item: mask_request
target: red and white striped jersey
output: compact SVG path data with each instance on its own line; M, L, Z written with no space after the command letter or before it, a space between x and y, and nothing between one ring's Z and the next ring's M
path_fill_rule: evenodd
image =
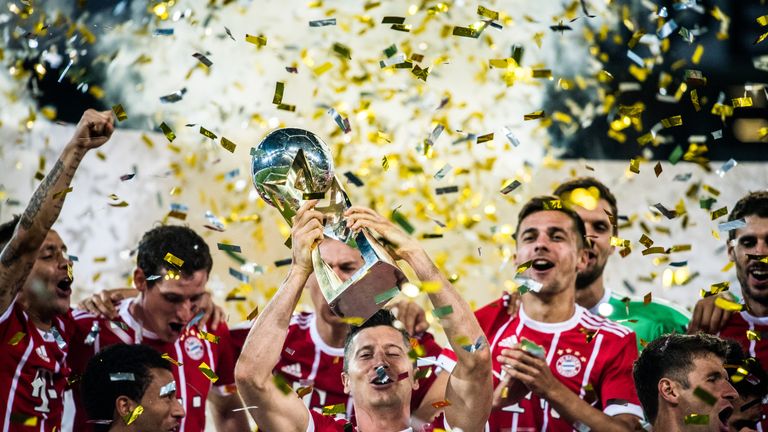
M718 334L722 338L732 339L738 341L742 347L749 356L754 357L758 360L764 371L768 371L768 340L766 335L768 334L768 317L757 317L752 315L746 311L732 314L732 315ZM768 418L765 417L768 413L768 396L763 401L762 410L765 418L758 424L758 432L768 432ZM747 332L752 331L758 337L748 337Z
M229 330L224 322L220 323L216 331L208 331L204 324L189 326L175 342L163 342L153 333L141 326L129 312L129 305L137 299L126 299L117 306L120 317L112 321L85 311L74 310L73 314L76 331L70 342L69 359L73 373L81 376L87 365L88 360L105 347L119 343L134 344L141 343L167 355L172 361L172 369L178 388L177 394L186 412L186 417L182 420L180 432L201 432L205 430L205 417L206 401L212 386L211 379L202 372L201 365L204 363L219 377L213 385L217 387L216 391L234 392L234 368L236 359L233 355ZM79 390L79 386L73 385L73 395L75 400L76 414L73 430L78 432L93 430L86 422L87 418ZM199 333L200 330L219 337L218 343L213 343Z
M292 385L294 389L307 388L308 393L302 397L308 407L320 412L324 406L346 404L346 418L351 418L353 405L352 397L344 393L341 375L343 369L344 349L332 347L323 341L318 332L316 324L316 314L307 312L293 314L289 327L288 333L279 362L273 370ZM435 378L434 369L428 377L420 380L419 389L414 392L411 402L412 411L418 408ZM246 322L235 326L230 330L238 356L252 324ZM438 356L442 349L435 341L431 334L425 333L418 339L425 351L424 356Z
M60 430L64 403L64 392L70 371L67 365L67 346L64 341L71 328L71 323L65 315L55 320L51 331L40 330L31 322L28 315L15 299L8 308L0 316L0 340L2 344L2 355L0 355L0 401L0 422L2 422L2 431L23 432L35 431L48 432Z
M494 386L498 385L502 368L496 359L503 350L516 344L524 338L536 343L546 349L546 359L554 376L586 402L610 416L621 414L632 414L643 419L643 414L635 389L632 376L632 365L638 354L634 332L625 327L590 313L585 309L577 305L573 317L562 323L544 323L535 321L528 317L521 306L516 317L509 318L502 298L476 311L475 314L491 345L494 374ZM487 431L518 431L522 432L543 431L552 432L571 431L579 427L563 420L547 401L530 392L517 403L491 412ZM455 354L446 348L440 358L441 366L451 371L455 365Z

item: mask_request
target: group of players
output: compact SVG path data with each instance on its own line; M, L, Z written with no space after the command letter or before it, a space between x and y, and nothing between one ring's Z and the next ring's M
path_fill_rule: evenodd
M344 281L365 264L357 251L343 243L323 237L323 214L315 209L316 201L306 201L293 220L291 271L256 320L228 328L205 288L213 262L206 242L188 226L156 226L144 234L137 248L134 288L97 294L71 309L72 263L63 239L51 228L60 213L69 185L84 155L108 142L114 130L112 113L87 110L74 134L20 216L0 226L0 390L6 404L0 404L2 431L203 431L208 411L218 431L250 431L249 414L260 431L588 431L768 431L765 330L768 325L768 192L753 192L740 199L728 217L738 227L728 232L727 249L741 286L742 300L727 292L714 292L698 301L692 314L662 301L622 297L603 285L603 272L618 234L616 198L594 177L563 182L551 195L531 198L519 212L515 235L520 288L473 312L416 240L370 208L350 207L344 217L353 231L366 229L379 236L395 258L408 264L421 282L438 286L427 293L451 347L440 347L429 332L423 309L403 300L360 324L333 315L312 272L313 247ZM294 313L303 291L309 291L315 312ZM583 189L597 193L594 207L573 199Z

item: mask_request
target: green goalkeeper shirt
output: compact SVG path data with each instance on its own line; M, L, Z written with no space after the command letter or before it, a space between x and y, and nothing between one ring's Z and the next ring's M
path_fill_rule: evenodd
M589 312L605 317L628 327L636 333L639 352L648 343L662 335L675 332L684 334L691 317L690 313L666 300L656 299L646 305L641 298L633 298L619 295L606 288L602 299Z

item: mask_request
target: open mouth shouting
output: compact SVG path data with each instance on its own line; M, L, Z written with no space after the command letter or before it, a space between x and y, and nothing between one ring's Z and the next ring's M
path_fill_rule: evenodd
M56 294L60 297L67 298L71 295L72 291L72 285L73 281L68 275L57 282L56 287Z
M759 261L748 264L746 272L750 281L750 285L768 286L768 264Z
M545 272L549 270L555 266L553 262L547 259L543 258L538 258L533 260L531 264L531 268L537 272Z
M734 411L733 407L727 406L721 410L718 414L718 418L720 423L720 430L723 432L729 431L728 424L728 420Z
M168 324L169 327L173 333L181 333L184 327L184 324L179 323L175 322L172 322Z

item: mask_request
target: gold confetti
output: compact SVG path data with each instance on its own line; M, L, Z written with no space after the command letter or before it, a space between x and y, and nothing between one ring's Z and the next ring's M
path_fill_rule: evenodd
M130 425L142 414L144 410L143 406L139 405L137 405L132 411L124 416L123 419L126 424L126 425Z
M700 61L704 51L704 48L702 44L698 44L696 48L691 58L691 59L694 64L698 64Z
M200 330L199 331L199 336L204 339L212 343L219 343L219 336Z
M323 406L322 410L322 414L325 415L329 415L342 414L346 413L346 405L343 403L339 404L331 405L327 406Z
M728 214L728 212L727 207L723 207L721 208L716 210L712 212L711 213L711 220L715 220L719 218Z
M481 5L479 5L477 9L477 14L483 16L492 20L498 20L499 18L499 13L496 11L491 10Z
M236 146L236 144L224 137L222 137L221 140L221 146L225 149L231 153L234 153Z
M682 116L679 115L671 117L667 118L661 120L661 123L664 128L668 128L683 125Z
M122 105L121 104L117 104L113 106L112 105L112 110L115 114L118 120L119 121L123 121L127 119L128 117Z
M259 47L265 46L267 43L267 39L265 36L261 35L257 36L253 36L248 34L246 34L245 39L248 42L256 45Z
M355 326L359 326L363 324L365 320L361 317L344 317L341 319L344 323Z
M537 111L527 114L524 115L524 121L533 120L543 118L545 117L545 112L542 110L538 111Z
M217 137L218 136L211 131L207 129L202 126L200 126L199 133L211 139L216 139Z
M249 321L254 319L258 316L259 310L258 306L257 306L248 314L247 319Z
M198 369L212 382L210 383L215 383L218 379L218 377L212 369L204 362L202 362L198 367Z
M15 346L24 338L25 334L24 332L16 332L8 342L9 345L14 346Z
M319 76L330 70L333 66L331 62L326 62L321 65L313 69L314 74Z
M760 333L759 333L754 330L747 330L746 333L747 339L751 341L757 341L761 340L761 336Z
M718 296L715 300L715 306L727 311L732 311L736 312L741 311L745 308L743 305L733 301L726 299L722 297Z
M62 199L69 193L73 191L73 187L69 187L61 191L54 193L53 198L54 199Z
M163 353L161 357L167 361L168 361L178 367L183 365L183 363L177 361L171 357L166 353Z
M175 140L176 136L174 132L172 130L166 123L162 122L159 127L169 141L169 142L173 142Z
M753 106L753 102L751 97L747 96L748 97L734 98L732 100L732 104L734 108L746 107L750 107Z
M172 254L173 253L168 252L164 257L164 261L165 261L177 267L181 268L184 264L184 260L181 259Z
M702 414L689 414L684 417L684 423L688 425L709 425L709 416Z
M527 270L531 267L532 263L532 261L528 261L526 262L521 264L517 267L516 274L520 274Z

